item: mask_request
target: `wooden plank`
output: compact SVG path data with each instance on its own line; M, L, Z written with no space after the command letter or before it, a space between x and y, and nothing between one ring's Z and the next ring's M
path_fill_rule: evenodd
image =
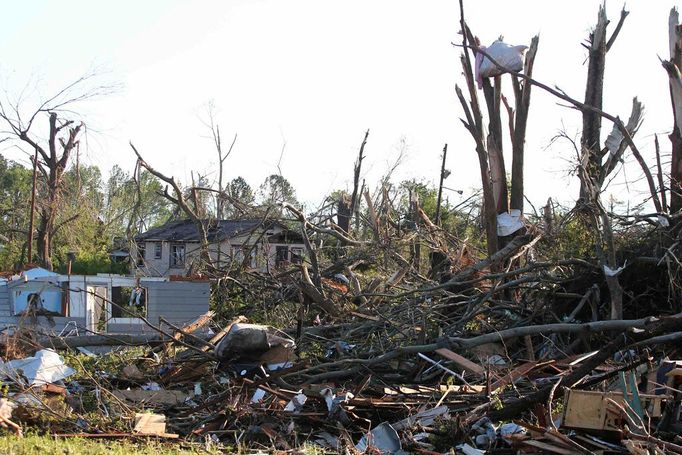
M566 405L564 413L564 425L568 427L601 430L617 430L621 429L621 423L607 412L607 406L606 402L607 398L613 400L618 404L623 405L623 396L622 392L607 392L576 390L570 390L566 397ZM661 409L661 401L670 398L665 395L655 395L639 394L646 408L652 417L660 417Z
M560 445L562 445L577 451L585 455L591 455L593 451L591 451L577 443L567 436L554 429L550 429L543 435L547 438Z
M602 393L594 393L586 394L582 391L570 390L566 399L566 404L563 424L568 427L574 427L588 429L603 430L606 426L606 409Z
M164 434L166 431L165 415L146 413L137 413L135 416L135 424L133 432L139 434L145 434L149 435Z
M449 360L453 362L459 367L464 370L468 372L482 377L485 373L485 369L479 365L452 351L446 348L435 349L435 352Z
M411 428L418 424L425 426L431 425L435 419L447 413L449 409L447 405L444 405L423 411L397 422L390 424L397 431Z
M528 362L517 367L507 374L500 379L491 384L490 391L491 395L499 389L507 385L516 381L520 378L526 375L531 371L539 365L535 362Z
M575 451L567 448L559 447L546 443L535 440L527 440L522 442L523 445L529 446L541 449L549 452L556 453L563 455L581 455L580 452Z

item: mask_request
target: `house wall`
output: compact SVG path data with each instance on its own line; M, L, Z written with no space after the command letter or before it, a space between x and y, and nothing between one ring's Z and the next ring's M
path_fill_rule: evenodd
M157 325L161 316L170 322L180 326L192 321L208 311L209 305L210 282L171 282L156 278L141 279L140 285L147 289L147 320L151 323ZM37 318L37 329L46 334L59 334L70 321L69 330L75 325L79 328L79 334L87 333L84 329L92 326L92 322L88 322L86 316L91 315L92 309L87 307L88 298L93 289L103 290L108 298L111 294L111 286L133 286L137 281L136 277L60 276L51 280L60 282L70 279L69 286L70 290L69 317L54 317L55 326L51 326L46 318L41 316ZM29 323L28 319L14 315L12 295L13 290L35 285L37 281L9 284L0 280L0 329L9 326L25 325ZM140 320L131 318L121 323L108 323L107 333L139 333L153 330Z
M7 282L0 282L0 328L22 325L27 326L32 323L28 318L24 318L14 315L14 312L11 295L12 289L9 287ZM41 316L37 318L35 328L41 332L48 334L59 334L69 322L73 321L78 327L85 327L85 317L54 317L53 320L55 324L53 327L46 318ZM73 324L68 327L72 328Z
M209 305L210 283L206 282L196 282L173 281L169 282L146 282L141 285L146 288L148 293L147 302L147 320L153 324L159 324L159 316L176 325L181 326L194 320L208 311ZM144 323L129 323L116 324L110 323L107 329L109 333L133 333L154 331Z
M9 295L9 291L7 285L7 281L3 282L0 282L0 325L5 326L9 323L11 316L11 311Z
M157 276L186 275L193 264L199 264L201 249L199 242L184 242L185 248L185 266L180 268L170 268L171 245L178 242L160 241L162 242L149 241L145 243L145 254L144 265L137 269L146 276ZM232 246L239 246L245 250L249 250L253 243L260 238L255 232L253 235L243 235L224 240L222 242L209 245L209 253L213 262L219 266L229 266L234 252ZM269 244L261 241L256 250L256 254L250 266L264 272L274 269L276 264L276 246L288 246L290 256L291 248L299 248L305 252L304 244ZM155 247L157 243L161 243L161 258L155 258ZM280 227L268 231L268 235L276 234L282 231Z

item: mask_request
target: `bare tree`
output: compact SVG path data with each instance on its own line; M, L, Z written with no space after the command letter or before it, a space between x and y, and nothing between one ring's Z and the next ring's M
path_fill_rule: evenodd
M365 133L358 155L354 165L354 174L353 193L349 196L345 191L341 194L337 202L338 210L338 215L337 217L339 226L347 235L350 231L351 219L356 213L357 206L359 205L360 189L360 177L362 162L364 158L364 151L369 133L369 128Z
M204 267L210 264L211 260L209 252L208 229L208 220L202 217L195 207L188 201L182 189L173 176L169 177L149 165L142 157L131 141L130 145L137 157L139 165L147 170L156 177L172 187L173 191L173 196L168 191L168 186L166 186L162 195L182 210L192 221L195 225L199 234L200 242L200 268ZM194 195L198 188L192 188Z
M481 51L479 40L474 36L465 22L463 2L460 0L460 21L463 52L461 57L469 98L468 102L460 88L456 85L456 92L466 117L462 122L475 141L479 164L483 193L483 217L486 233L488 254L492 255L498 250L499 244L497 236L497 215L509 211L509 197L507 187L506 167L504 162L501 111L502 103L506 106L509 117L509 132L512 142L513 153L512 172L512 208L523 210L523 156L528 114L530 104L531 74L539 40L537 36L532 39L530 50L526 55L524 78L521 83L518 75L512 74L516 112L510 107L502 93L502 76L495 76L492 83L486 77L483 82L483 94L487 110L488 125L486 126L479 100L479 96L475 85L472 58Z
M231 153L237 140L237 134L235 133L234 137L229 147L226 151L223 149L219 125L215 122L216 109L212 100L207 105L208 117L208 121L204 122L211 132L211 137L218 155L218 192L216 192L216 219L223 219L225 215L225 207L224 209L225 199L223 192L227 190L223 183L224 179L224 163Z
M52 269L52 240L58 230L71 220L57 221L60 210L60 198L64 183L63 176L70 164L72 156L79 150L80 136L86 126L73 111L74 104L111 93L115 87L108 85L98 85L92 84L99 74L92 72L79 78L39 104L35 109L25 108L28 103L22 96L12 101L8 96L0 102L0 119L8 129L3 131L4 135L30 147L31 151L37 158L35 164L41 177L37 183L41 188L38 202L39 216L37 231L37 253L40 264L47 269ZM47 124L47 139L43 139L37 124L44 119Z
M682 76L680 72L682 68L682 30L679 19L679 14L676 8L672 8L669 17L669 38L670 60L661 62L669 77L669 86L673 110L674 126L669 138L672 144L671 168L670 173L670 212L675 213L682 209Z

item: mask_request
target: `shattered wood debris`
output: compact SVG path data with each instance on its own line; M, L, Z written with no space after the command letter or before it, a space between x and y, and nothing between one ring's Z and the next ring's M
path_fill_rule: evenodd
M231 444L288 451L309 442L328 452L407 453L597 453L680 453L682 377L679 342L682 331L682 313L616 320L601 319L589 302L599 293L590 285L585 294L575 294L576 307L562 308L555 300L576 275L599 276L599 268L584 261L544 262L530 260L530 247L538 238L521 233L492 256L453 267L437 283L423 276L389 252L400 267L381 276L365 276L360 266L372 259L341 258L342 266L285 274L275 280L270 276L242 276L240 286L263 290L262 298L298 297L298 307L279 318L286 323L279 327L260 325L240 316L226 322L212 311L182 325L160 319L163 329L145 321L150 331L133 335L38 336L30 326L7 331L0 341L6 349L0 370L7 391L0 403L0 425L17 434L29 427L63 437L114 438L146 438ZM445 244L444 234L433 230L434 244Z
M617 332L597 351L569 354L558 348L551 355L542 340L566 329L560 322L538 330L500 331L494 336L442 336L436 344L402 345L400 332L413 331L417 340L423 327L408 326L403 314L373 309L376 319L351 315L350 323L311 326L302 330L297 343L284 331L236 319L215 334L204 334L199 346L213 345L212 351L168 349L176 342L191 340L189 332L165 339L166 346L94 356L60 356L57 352L43 349L24 359L6 359L1 370L10 389L0 404L0 424L17 434L42 420L46 411L56 418L50 425L53 434L96 438L149 437L190 440L208 438L215 442L270 446L284 451L301 445L301 434L309 442L329 451L350 450L381 453L444 453L451 449L459 453L543 453L576 454L620 452L638 453L680 453L682 361L671 360L649 342L682 331L682 315L592 325L590 331L598 340ZM125 359L116 370L84 368L83 363L118 355ZM538 360L527 361L529 335ZM385 343L379 351L371 333L381 333ZM583 331L575 329L575 336L584 338ZM553 347L562 341L555 337Z
M243 315L224 322L213 311L180 326L161 319L164 329L148 323L149 333L127 335L36 336L30 327L19 327L1 337L6 353L0 367L7 393L0 403L0 425L17 434L31 426L61 437L116 438L146 438L233 444L287 451L309 442L328 452L407 453L596 453L681 453L682 361L678 361L682 313L610 321L597 317L588 303L598 292L588 286L585 295L576 294L577 308L564 309L565 318L541 307L563 289L553 283L574 280L572 273L593 273L599 268L583 261L543 262L529 260L529 246L537 240L531 235L519 235L489 258L464 263L435 283L394 257L401 267L381 278L365 276L359 266L370 259L340 259L344 265L283 275L277 283L264 276L240 277L255 290L262 279L279 295L299 296L300 307L282 318L288 325L276 327L252 323ZM436 231L430 233L439 244L446 242Z

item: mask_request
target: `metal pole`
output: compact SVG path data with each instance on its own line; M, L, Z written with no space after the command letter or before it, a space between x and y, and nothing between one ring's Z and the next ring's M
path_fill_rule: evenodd
M37 168L38 150L36 146L33 162L33 169L32 192L31 198L30 217L29 225L28 242L28 263L32 262L33 254L33 244L34 222L35 203L35 199L37 179Z
M436 225L440 225L441 203L442 197L443 183L445 176L445 167L447 151L447 142L443 149L443 156L441 169L440 176L440 181L438 195L437 199L436 216Z

